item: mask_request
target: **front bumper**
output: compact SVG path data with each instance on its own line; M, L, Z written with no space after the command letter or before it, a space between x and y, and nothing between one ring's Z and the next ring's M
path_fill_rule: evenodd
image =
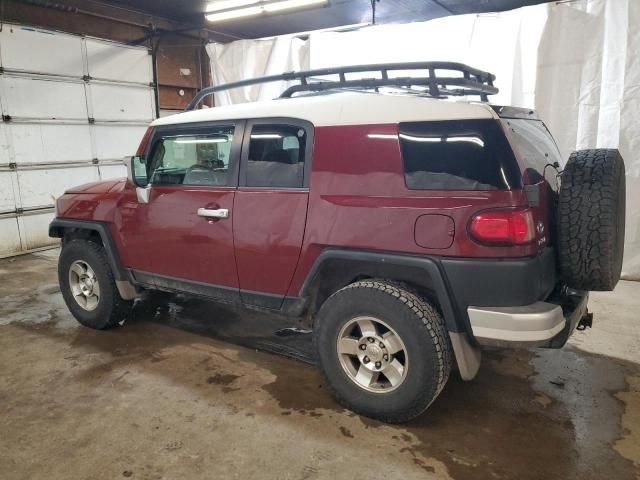
M588 292L571 290L556 298L551 297L547 302L538 301L528 305L513 307L481 307L469 306L467 310L473 335L479 344L490 346L511 347L542 346L552 348L559 348L564 345L580 321L587 313Z

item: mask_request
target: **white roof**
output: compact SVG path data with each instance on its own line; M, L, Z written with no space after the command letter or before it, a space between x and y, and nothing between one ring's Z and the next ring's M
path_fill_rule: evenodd
M238 104L196 110L160 118L152 122L153 126L209 121L232 120L272 117L286 117L306 120L317 126L376 124L389 124L401 122L439 120L497 118L495 113L487 103L442 100L403 94L383 94L363 92L340 92L324 95L315 95Z

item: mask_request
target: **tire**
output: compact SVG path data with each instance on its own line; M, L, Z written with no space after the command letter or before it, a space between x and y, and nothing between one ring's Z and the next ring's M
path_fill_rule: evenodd
M605 291L613 290L620 278L624 248L625 224L625 169L623 159L617 149L595 149L573 152L562 174L558 210L558 253L561 279L571 288L586 290Z
M105 252L102 246L87 240L76 239L64 242L58 265L58 275L61 291L66 304L72 314L80 324L95 329L107 329L117 325L126 318L130 311L133 302L124 300L120 296ZM80 286L85 278L84 286Z
M434 307L400 285L382 280L366 280L353 283L336 292L324 302L318 314L314 331L314 343L323 375L332 393L338 402L356 413L390 423L405 422L419 415L428 408L444 387L450 374L452 358L450 343L442 318ZM345 339L350 344L341 351L357 351L360 356L365 355L373 345L380 345L379 338L388 345L371 352L380 361L373 365L373 359L369 359L369 368L376 368L380 362L382 372L388 371L394 374L389 377L378 371L377 380L370 384L364 375L364 384L359 384L356 379L361 369L365 368L364 359L339 352L339 347ZM397 341L387 341L394 335L400 339L404 351L391 355L385 360L379 356L379 352L390 352L398 347ZM369 343L371 333L366 323L361 327L362 319L371 321L377 328L376 337L373 343ZM403 364L402 379L397 374L398 364ZM352 346L354 339L360 342L356 349ZM396 386L390 379L395 376ZM367 350L361 350L364 343ZM396 365L392 370L390 364Z

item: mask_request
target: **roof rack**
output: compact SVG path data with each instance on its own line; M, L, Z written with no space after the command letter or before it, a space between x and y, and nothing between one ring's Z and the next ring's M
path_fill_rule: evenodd
M199 91L184 110L193 110L206 97L218 92L246 86L279 81L297 81L301 82L286 89L278 98L289 98L299 92L316 92L334 89L377 89L381 87L396 87L407 89L417 86L429 87L425 90L411 90L409 91L437 98L445 98L449 96L479 95L482 101L488 101L488 95L499 93L498 89L492 85L496 75L454 62L408 62L404 63L371 64L318 69L298 72L293 71L280 74L260 77L205 88ZM426 75L411 77L389 77L389 71L426 71ZM347 80L346 74L362 72L376 72L378 77ZM437 69L452 72L460 72L462 76L450 77L441 77L436 74ZM318 77L336 76L337 80L318 79Z

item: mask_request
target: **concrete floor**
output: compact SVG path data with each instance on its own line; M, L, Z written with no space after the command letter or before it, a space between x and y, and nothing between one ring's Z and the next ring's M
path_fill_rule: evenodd
M590 306L595 314L594 329L576 333L570 345L561 351L540 350L487 353L477 380L467 384L454 377L426 414L405 426L390 426L353 415L336 404L328 394L309 354L309 335L275 336L272 331L287 324L282 318L224 308L202 301L176 297L160 302L153 300L137 304L135 318L120 328L100 333L78 326L64 307L56 281L57 250L0 261L0 479L190 479L205 478L316 479L394 478L513 479L631 479L640 477L640 326L637 313L640 302L640 283L621 282L615 293L593 294ZM259 351L255 348L278 351L296 359ZM254 348L221 341L221 336Z

